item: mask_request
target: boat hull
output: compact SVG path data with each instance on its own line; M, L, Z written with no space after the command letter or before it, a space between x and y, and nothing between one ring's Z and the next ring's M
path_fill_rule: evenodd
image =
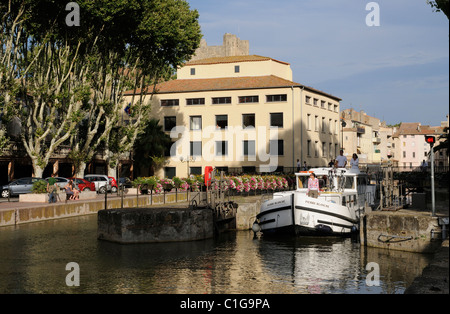
M321 199L311 198L303 194L293 192L289 195L285 195L263 203L260 214L258 214L257 219L260 228L264 235L279 235L312 236L350 236L358 230L359 219L354 211L344 206Z

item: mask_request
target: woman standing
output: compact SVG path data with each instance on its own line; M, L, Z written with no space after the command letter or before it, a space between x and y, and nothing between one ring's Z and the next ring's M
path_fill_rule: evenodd
M352 159L350 161L351 169L359 169L359 159L356 153L355 152L352 156Z
M309 197L318 198L319 194L319 181L314 173L312 173L311 172L310 177L308 180L308 185L307 194Z

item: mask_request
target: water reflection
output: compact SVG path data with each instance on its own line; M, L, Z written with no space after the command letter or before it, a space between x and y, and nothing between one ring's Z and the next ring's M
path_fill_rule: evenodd
M402 293L427 264L431 256L413 253L372 249L364 249L349 239L327 238L313 238L253 239L253 233L248 231L226 233L217 238L202 241L124 245L97 240L96 215L10 227L0 228L0 293L196 293L229 293L302 293ZM64 268L68 262L77 262L80 267L80 287L67 287L64 281L68 273ZM380 286L366 286L366 266L370 261L380 265Z

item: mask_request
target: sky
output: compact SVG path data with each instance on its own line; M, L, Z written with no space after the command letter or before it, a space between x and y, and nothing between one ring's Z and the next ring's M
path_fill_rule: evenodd
M391 124L402 122L419 122L423 125L439 126L449 112L449 20L443 12L436 12L423 0L382 0L378 1L358 0L193 0L187 0L192 9L197 9L200 15L199 20L203 36L209 46L222 45L224 33L234 34L242 40L249 40L251 54L264 56L290 63L294 82L310 86L341 98L341 110L351 108L358 111L363 110L369 115Z

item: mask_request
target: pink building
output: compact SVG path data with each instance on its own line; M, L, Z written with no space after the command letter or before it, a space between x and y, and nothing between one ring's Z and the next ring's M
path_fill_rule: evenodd
M424 126L419 123L402 123L393 136L395 144L395 161L399 167L412 168L420 167L424 160L426 161L429 166L430 162L429 153L430 151L430 145L425 140L425 135L432 135L436 137L436 139L444 132L443 127L439 126L436 127Z

